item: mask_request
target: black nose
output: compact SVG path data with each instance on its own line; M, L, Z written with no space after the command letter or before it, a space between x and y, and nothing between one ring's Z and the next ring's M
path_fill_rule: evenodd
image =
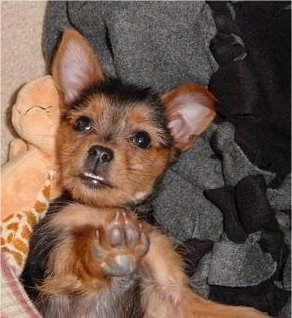
M113 151L110 149L102 146L96 145L94 146L92 146L88 151L88 158L93 165L95 166L107 163L111 161L114 157Z

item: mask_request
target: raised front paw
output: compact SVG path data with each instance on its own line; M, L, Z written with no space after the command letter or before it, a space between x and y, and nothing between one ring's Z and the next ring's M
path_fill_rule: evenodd
M101 270L106 276L124 276L132 274L137 267L140 261L146 254L149 248L149 239L142 226L134 216L126 212L117 212L113 219L105 225L99 226L95 233L95 238L93 242L92 251L94 258L99 262Z

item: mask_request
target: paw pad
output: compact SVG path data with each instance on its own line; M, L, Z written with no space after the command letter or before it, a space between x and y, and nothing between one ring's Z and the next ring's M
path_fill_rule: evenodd
M96 230L96 238L94 242L92 251L94 256L100 263L100 267L103 273L108 276L123 276L132 274L137 267L142 257L145 256L149 248L149 240L141 225L133 215L123 212L118 212L110 223Z

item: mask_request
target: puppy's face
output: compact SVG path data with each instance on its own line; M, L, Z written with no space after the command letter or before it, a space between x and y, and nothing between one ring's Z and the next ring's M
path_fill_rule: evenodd
M104 79L100 66L91 47L80 34L72 30L66 30L64 34L53 63L53 77L61 93L62 101L62 116L57 138L57 147L64 189L68 190L74 198L93 205L103 207L107 206L114 207L138 203L151 194L158 179L164 172L177 153L188 149L193 143L196 138L213 120L215 113L213 109L214 101L213 96L205 89L196 85L187 85L174 89L159 97L147 90L124 84L116 80L110 81Z
M170 161L173 154L171 138L158 99L154 98L146 92L132 87L127 87L117 82L108 82L90 89L65 112L59 129L58 140L59 157L61 162L64 185L76 198L91 202L96 205L109 206L118 206L126 203L139 201L145 198L151 192L157 179L164 171Z

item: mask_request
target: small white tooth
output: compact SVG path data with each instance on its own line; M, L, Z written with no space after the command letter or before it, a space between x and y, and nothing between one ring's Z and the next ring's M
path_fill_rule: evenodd
M85 172L84 174L85 176L96 180L103 181L104 179L103 177L93 174L94 173Z

